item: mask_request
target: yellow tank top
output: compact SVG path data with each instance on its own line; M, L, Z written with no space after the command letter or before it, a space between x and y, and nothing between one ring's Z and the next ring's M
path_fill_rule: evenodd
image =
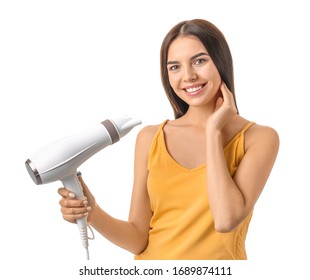
M192 169L187 169L180 165L171 157L166 148L163 128L168 120L161 124L156 134L150 149L148 164L149 173L147 184L151 208L153 215L150 222L149 241L146 249L140 254L135 256L135 260L145 260L149 259L156 260L186 260L217 260L246 259L245 241L249 223L252 216L252 212L234 231L227 233L220 233L215 230L212 216L209 205L206 181L206 167L205 165ZM236 171L238 166L244 155L244 132L254 123L250 122L224 147L225 158L230 173L232 177Z

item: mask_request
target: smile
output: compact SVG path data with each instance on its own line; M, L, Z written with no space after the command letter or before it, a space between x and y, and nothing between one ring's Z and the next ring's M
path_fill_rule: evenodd
M183 88L184 91L188 94L192 96L200 93L200 92L203 88L205 85L206 84L202 84L200 85L189 87Z

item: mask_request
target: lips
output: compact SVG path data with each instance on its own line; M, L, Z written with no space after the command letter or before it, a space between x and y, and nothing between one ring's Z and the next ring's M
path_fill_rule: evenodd
M194 85L183 88L183 92L184 90L186 94L192 96L199 94L206 84L200 84L198 85Z

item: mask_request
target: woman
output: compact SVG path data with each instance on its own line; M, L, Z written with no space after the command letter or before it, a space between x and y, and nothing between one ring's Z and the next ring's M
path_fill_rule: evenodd
M254 206L269 176L277 155L279 144L278 135L274 129L251 122L240 116L235 102L232 59L228 45L222 33L210 22L199 19L178 23L166 36L161 46L161 73L163 85L175 114L175 120L167 120L158 125L144 127L138 134L136 142L133 193L128 221L121 221L112 217L102 210L82 179L81 180L87 200L76 200L73 194L63 188L59 189L61 209L65 220L72 222L86 215L89 224L113 243L135 254L135 259L246 259L245 240Z

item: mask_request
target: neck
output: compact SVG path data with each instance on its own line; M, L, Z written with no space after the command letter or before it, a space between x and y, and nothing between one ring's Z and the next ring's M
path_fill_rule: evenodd
M200 126L205 127L206 123L206 122L209 117L214 111L214 105L210 106L198 107L190 106L188 109L188 110L184 116L181 117L182 121L188 125L196 126Z

